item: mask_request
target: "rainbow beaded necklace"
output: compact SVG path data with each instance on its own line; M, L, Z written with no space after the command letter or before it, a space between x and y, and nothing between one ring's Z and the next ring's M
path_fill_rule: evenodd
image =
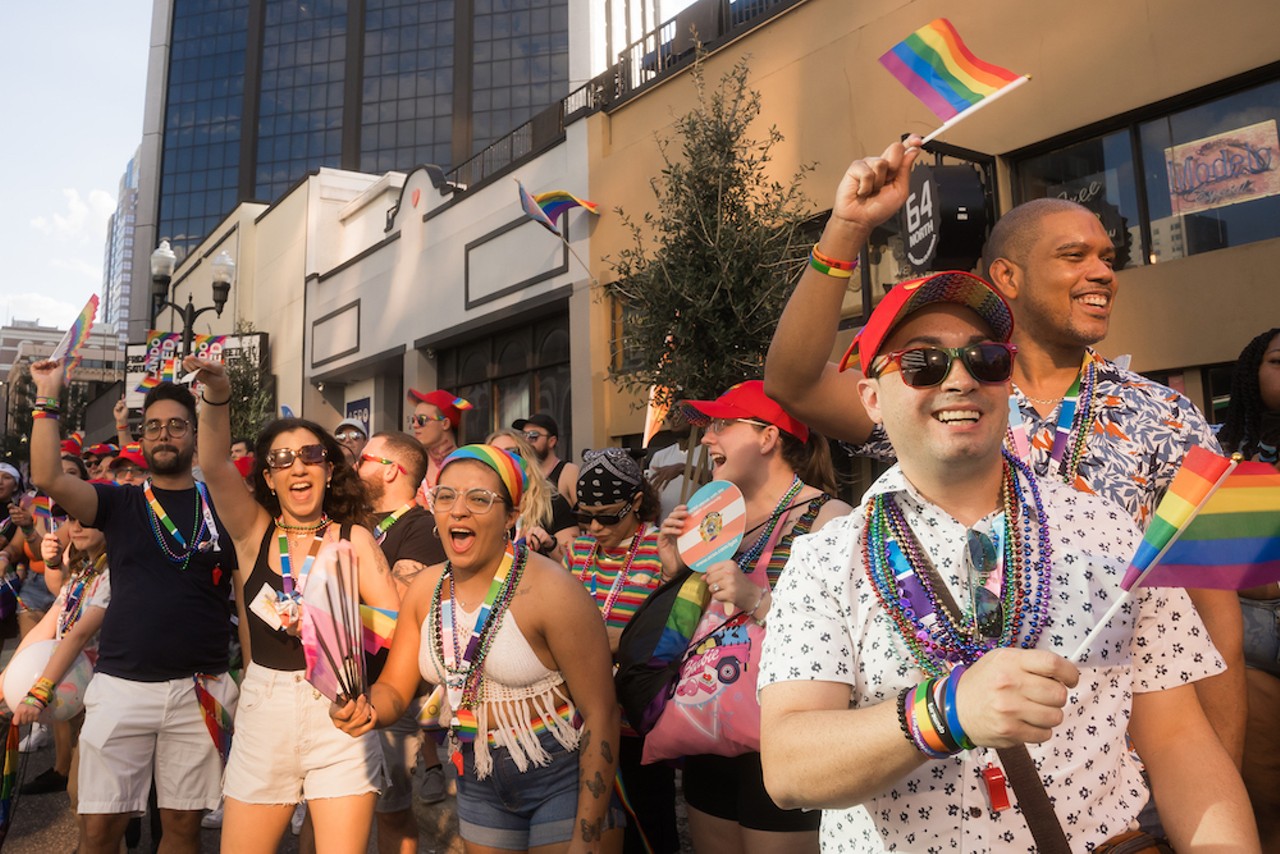
M640 522L633 536L632 542L624 561L611 586L603 605L599 605L603 619L607 623L618 598L627 581L632 565L642 543L646 527L644 522ZM591 584L588 593L596 600L599 572L598 559L599 541L595 540L590 551L577 574L581 583L587 584L589 571Z
M58 616L57 633L59 638L64 637L83 615L85 607L84 594L87 586L103 572L106 566L106 556L105 552L95 560L91 560L86 554L73 571L67 585L67 592L62 609Z
M156 497L150 479L144 483L144 494L148 502L149 520L155 540L170 561L181 564L180 569L186 570L194 553L207 551L216 545L216 531L213 527L206 485L198 480L195 484L196 496L196 517L189 545ZM161 528L178 543L179 549L171 548Z
M929 676L944 676L957 664L971 664L993 648L1015 646L1027 649L1035 647L1047 621L1052 568L1052 554L1048 527L1038 486L1027 464L1005 451L1002 488L1004 557L1001 584L1003 618L999 638L988 639L978 634L973 614L953 614L934 589L928 557L918 543L893 495L880 493L869 500L866 510L866 527L862 538L863 562L878 601L903 638L912 661Z
M429 628L439 661L443 662L446 672L446 687L454 714L453 729L456 736L463 740L475 738L474 711L479 704L484 662L522 577L528 560L528 549L522 544L509 544L478 613L475 625L464 650L459 645L456 600L451 562L447 563L435 587L428 616ZM446 578L449 585L447 608L442 596Z

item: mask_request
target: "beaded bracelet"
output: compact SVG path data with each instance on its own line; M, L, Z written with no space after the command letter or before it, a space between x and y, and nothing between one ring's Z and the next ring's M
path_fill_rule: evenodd
M22 701L29 705L37 706L42 709L47 708L52 700L54 688L53 680L43 677L36 681Z
M845 279L851 278L854 270L857 266L859 260L844 261L831 258L820 252L815 242L809 257L809 265L819 272L830 277Z

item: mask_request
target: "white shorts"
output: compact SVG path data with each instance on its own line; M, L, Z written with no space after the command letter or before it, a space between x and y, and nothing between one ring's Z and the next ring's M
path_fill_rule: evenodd
M141 682L98 673L90 682L85 694L86 715L79 742L79 814L141 814L145 809L154 773L159 808L179 810L216 809L221 793L222 763L198 702L191 676L160 682ZM234 715L239 690L227 674L206 683L216 698Z
M374 731L355 739L338 729L329 716L330 701L306 682L303 671L277 671L251 663L243 681L224 786L225 796L250 804L294 804L300 801L360 795L381 790L383 777L383 758L379 739Z
M386 728L377 731L386 765L387 783L376 804L376 811L382 813L398 812L412 808L413 791L412 772L419 760L419 751L424 740L424 733L417 721L414 708L411 704L410 710L398 720Z

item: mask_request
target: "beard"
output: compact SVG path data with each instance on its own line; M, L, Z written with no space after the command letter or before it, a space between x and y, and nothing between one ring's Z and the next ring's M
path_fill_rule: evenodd
M144 457L147 462L150 472L162 475L182 474L191 470L194 453L194 446L180 447L165 443L144 449ZM169 452L162 458L158 459L157 455L162 452Z
M376 508L379 502L383 499L385 492L385 484L380 480L366 481L363 482L367 502L371 505Z

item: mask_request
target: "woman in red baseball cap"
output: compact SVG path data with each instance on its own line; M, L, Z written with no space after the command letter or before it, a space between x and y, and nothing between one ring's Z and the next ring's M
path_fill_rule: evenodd
M816 530L831 519L851 511L850 506L834 498L835 476L826 439L811 431L765 394L761 380L739 383L713 401L688 400L682 404L686 420L705 429L702 440L712 464L713 479L733 481L745 497L747 530L736 557L710 565L704 576L712 601L708 608L722 624L730 613L747 612L758 627L765 628L774 587L796 536ZM779 809L764 789L759 752L737 755L702 755L685 757L683 783L693 844L698 851L817 851L820 813ZM662 523L660 544L665 564L683 566L675 543L689 514L682 504ZM754 668L747 672L753 686Z

